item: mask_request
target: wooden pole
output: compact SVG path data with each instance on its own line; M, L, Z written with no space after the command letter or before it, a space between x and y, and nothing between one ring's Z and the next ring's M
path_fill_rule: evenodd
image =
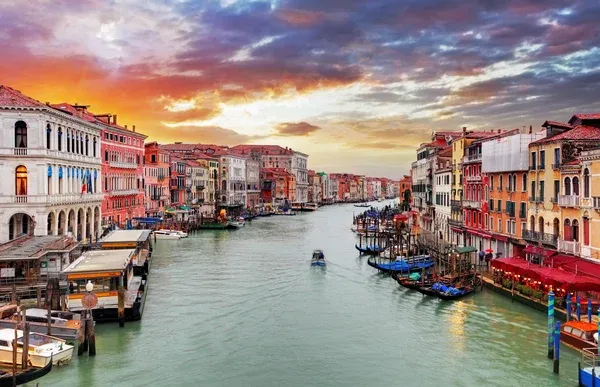
M95 335L94 328L93 315L91 311L92 310L89 310L88 317L86 323L87 339L89 347L89 356L95 356L96 354Z
M81 356L86 350L87 341L86 340L86 315L87 311L83 311L81 314L80 321L80 327L77 333L78 349L78 356Z
M12 363L13 382L13 386L16 386L16 382L17 362L17 344L18 336L17 327L15 324L14 335L14 339L12 345Z
M12 304L16 304L17 297L16 290L16 285L14 282L13 284L11 296L11 302Z
M118 290L118 316L119 326L123 328L125 321L125 291L123 286L121 285Z
M37 308L41 308L41 287L39 286L37 286L36 291L37 294L35 295L37 296L36 305Z
M29 362L28 356L29 348L29 346L30 324L25 322L24 324L24 330L22 354L22 369L25 370L28 368ZM24 320L25 321L25 317Z
M52 334L52 330L51 328L52 322L51 311L51 303L49 302L47 302L47 334L50 335Z

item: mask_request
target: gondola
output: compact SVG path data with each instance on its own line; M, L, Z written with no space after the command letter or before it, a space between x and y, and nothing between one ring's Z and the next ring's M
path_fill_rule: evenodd
M370 251L368 247L361 247L357 245L355 245L355 248L362 254L369 254Z
M482 284L481 278L478 276L474 276L470 283L465 286L459 287L449 287L443 291L438 291L437 295L440 299L449 301L452 300L457 300L467 296L475 292L477 288L481 286Z
M403 287L412 290L418 290L419 287L431 286L435 282L430 276L426 276L426 278L420 278L420 274L418 279L412 276L419 273L413 273L407 277L405 276L399 276L397 272L393 272L392 277Z
M42 368L33 368L17 373L15 377L16 385L20 385L28 383L32 381L40 378L46 375L51 371L53 366L53 362L49 361L47 365ZM8 372L0 371L0 387L13 387L13 377L12 372Z
M430 256L426 255L416 256L409 258L409 260L403 259L392 261L389 263L381 263L375 262L370 259L367 261L368 265L377 269L382 272L391 273L396 272L407 273L417 271L419 271L433 267L434 263Z

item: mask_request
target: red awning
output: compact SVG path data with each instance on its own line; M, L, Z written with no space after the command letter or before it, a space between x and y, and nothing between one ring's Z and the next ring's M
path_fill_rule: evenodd
M557 252L532 245L528 245L523 251L524 253L529 254L541 254L544 258L548 258L558 253Z
M508 237L503 236L495 234L493 234L492 237L493 238L499 241L508 242Z
M551 263L554 267L560 267L566 271L576 274L588 275L593 277L600 278L600 264L592 262L588 260L581 258L563 254L559 254L551 258L552 262ZM545 263L550 264L547 260Z

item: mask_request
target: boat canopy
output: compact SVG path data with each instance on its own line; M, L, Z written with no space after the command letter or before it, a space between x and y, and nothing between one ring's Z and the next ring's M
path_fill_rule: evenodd
M491 264L495 269L506 271L530 278L539 281L557 288L561 288L567 291L600 291L600 278L594 275L600 274L600 267L592 267L597 265L583 260L579 258L559 255L551 259L554 262L549 262L545 259L545 263L551 263L554 267L533 264L520 258L511 257L491 260Z
M478 250L475 247L471 246L466 246L464 247L458 247L454 249L455 252L459 254L465 254L475 252Z

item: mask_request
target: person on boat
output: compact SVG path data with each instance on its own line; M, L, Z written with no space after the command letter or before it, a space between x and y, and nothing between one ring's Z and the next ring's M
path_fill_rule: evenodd
M319 259L324 259L324 254L325 253L321 252L319 254Z

